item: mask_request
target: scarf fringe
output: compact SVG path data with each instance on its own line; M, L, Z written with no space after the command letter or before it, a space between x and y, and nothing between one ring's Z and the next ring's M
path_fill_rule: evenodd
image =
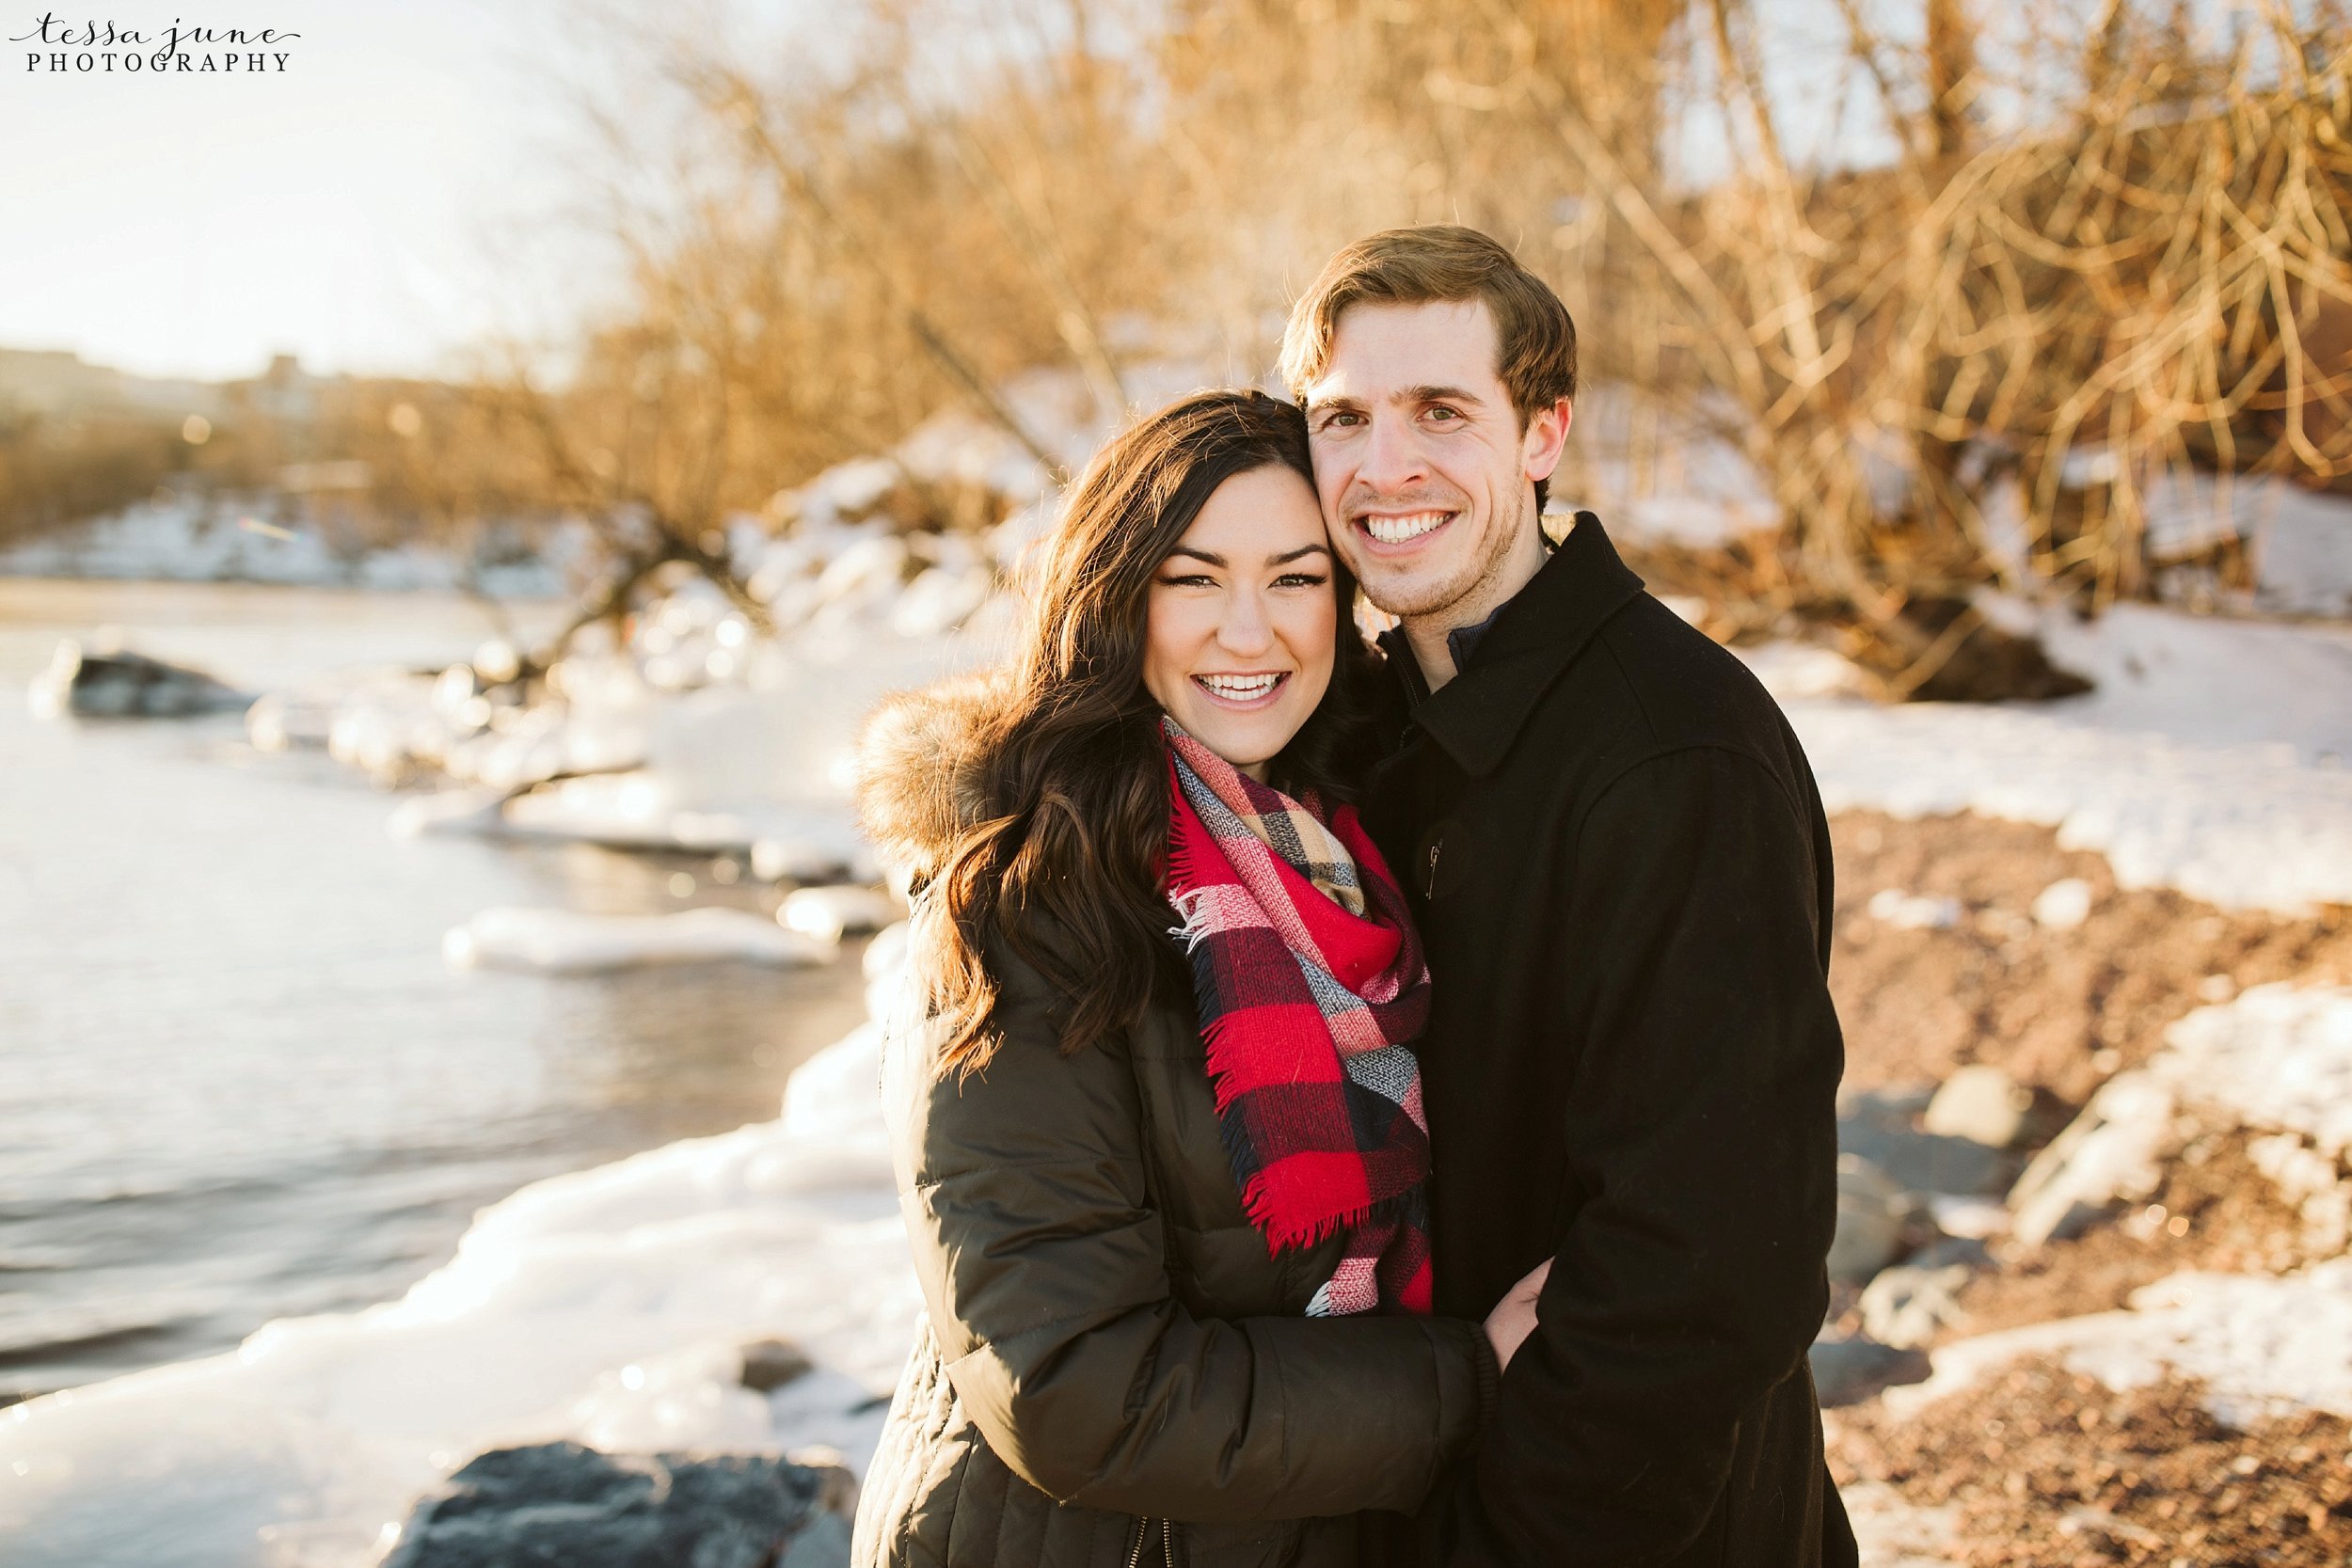
M1303 877L1309 875L1231 802L1219 800L1251 834L1248 838L1210 825L1185 798L1184 761L1170 748L1171 824L1163 866L1167 899L1179 923L1168 930L1184 950L1200 1011L1197 1017L1221 1142L1236 1180L1241 1208L1273 1256L1346 1237L1350 1243L1341 1271L1351 1282L1343 1305L1327 1283L1317 1295L1325 1311L1429 1310L1427 1234L1421 1183L1334 1209L1317 1207L1340 1196L1321 1176L1281 1169L1286 1157L1316 1151L1285 1126L1263 1129L1254 1139L1246 1100L1275 1085L1238 1090L1234 1082L1256 1083L1272 1064L1236 1056L1256 1048L1234 1038L1229 1026L1259 1006L1289 1005L1294 987L1299 1001L1320 1007L1308 976L1286 969L1286 979L1218 972L1230 928L1218 923L1220 889L1265 907L1263 891L1244 878L1236 853L1262 855ZM1365 908L1353 911L1315 881L1311 893L1282 891L1282 897L1330 899L1355 920L1401 926L1401 943L1387 963L1397 970L1394 998L1366 991L1361 980L1350 986L1392 1046L1411 1037L1426 1009L1426 973L1393 882L1376 858L1361 855L1309 808L1342 855L1357 867ZM1341 1059L1336 1082L1314 1073L1294 1079L1293 1090L1313 1090L1313 1115L1325 1129L1353 1124L1355 1137L1364 1137L1356 1097L1390 1098L1352 1082ZM1274 930L1296 964L1323 969L1329 962L1316 947L1302 954L1295 918L1292 931Z
M1265 1240L1270 1257L1286 1248L1310 1249L1340 1231L1359 1229L1387 1210L1401 1206L1402 1196L1321 1215L1304 1227L1286 1224L1277 1212L1268 1172L1258 1169L1240 1186L1243 1212ZM1230 1166L1246 1169L1254 1156L1240 1120L1226 1115L1238 1096L1230 1088L1231 1068L1221 1063L1227 1021L1221 1017L1200 1027L1219 1134ZM1195 945L1187 949L1188 961L1194 972L1196 994L1207 995L1209 956Z

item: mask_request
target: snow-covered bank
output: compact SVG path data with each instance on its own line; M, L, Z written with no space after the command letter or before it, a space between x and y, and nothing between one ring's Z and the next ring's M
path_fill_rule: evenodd
M2119 1391L2147 1386L2170 1374L2204 1381L2209 1407L2233 1426L2305 1409L2352 1416L2352 1259L2342 1259L2284 1277L2182 1273L2136 1291L2129 1309L2028 1325L1956 1342L1934 1353L1934 1374L1925 1382L1889 1388L1883 1396L1891 1412L1900 1416L1972 1386L1990 1372L2029 1354L2055 1354L2066 1368Z
M230 581L391 591L477 591L498 597L541 597L561 594L585 544L578 529L558 531L536 553L506 553L471 560L421 543L371 548L342 535L346 531L287 513L278 496L212 499L167 496L70 526L55 533L0 550L0 576L210 582Z
M2342 1164L2352 1136L2344 1087L2352 1082L2352 987L2280 985L2256 986L2226 1004L2198 1009L2169 1027L2165 1047L2143 1067L2110 1078L2070 1129L2043 1149L2012 1194L2019 1241L2029 1247L2073 1234L2153 1195L2184 1147L2217 1127L2251 1133L2256 1165L2302 1218L2311 1255L2327 1260L2282 1276L2184 1273L2145 1287L2131 1297L2131 1309L2027 1325L1957 1341L1935 1351L1931 1379L1886 1393L1890 1410L1913 1410L1959 1391L2023 1355L2044 1353L2120 1391L2140 1387L2169 1374L2202 1380L2215 1413L2234 1425L2300 1408L2352 1416L2352 1258L2342 1257L2352 1220L2352 1180Z
M776 1448L822 1440L862 1465L916 1310L876 1117L876 1036L870 1024L796 1074L782 1119L534 1186L483 1212L453 1260L395 1302L358 1314L270 1324L236 1354L94 1386L0 1415L0 1527L11 1563L226 1568L262 1560L317 1568L367 1562L417 1492L487 1445L566 1436L608 1448ZM738 607L694 582L670 584L616 645L588 646L564 664L551 703L502 705L488 656L434 677L401 674L322 699L294 730L370 770L469 784L403 805L401 826L564 838L750 860L755 876L803 880L867 874L842 798L850 733L876 694L992 656L1009 614L999 585L1041 515L1034 499L984 536L900 537L876 508L902 470L881 460L835 472L801 498L790 536L735 541L756 594L784 633L755 638ZM2352 895L2352 637L2322 628L2261 626L2127 607L2091 626L2051 623L2053 651L2103 681L2096 695L2042 706L1886 708L1844 698L1839 660L1789 646L1754 656L1801 730L1833 808L1870 805L1903 815L1963 811L2058 824L2066 842L2106 850L2128 885L2174 886L2217 902L2285 910ZM2076 1334L2164 1365L2254 1347L2232 1387L2264 1400L2307 1340L2264 1327L2267 1315L2297 1311L2329 1333L2352 1281L2320 1271L2296 1282L2199 1277ZM644 933L556 930L537 916L466 927L538 961L644 956ZM743 1346L771 1338L795 1340L818 1370L763 1396L742 1384ZM1958 906L1887 891L1870 905L1890 930L1958 928ZM798 905L818 931L872 918L842 895ZM663 924L671 952L707 953L734 933ZM1991 1204L1958 1198L1932 1211L1950 1230ZM988 449L983 443L923 458L929 477ZM2061 927L2064 899L2035 900L2039 928ZM785 931L762 926L751 949L782 954ZM1033 483L1022 458L989 483Z
M499 967L554 973L589 973L630 966L732 961L789 967L825 963L834 958L841 931L834 927L829 938L786 927L753 911L713 906L657 916L590 915L564 910L493 907L444 934L444 958L454 968Z
M892 1187L876 1095L880 1034L870 1023L805 1065L792 1077L781 1119L533 1185L483 1212L452 1260L397 1301L356 1314L273 1323L232 1354L118 1379L0 1411L0 1534L12 1568L234 1568L263 1561L326 1568L373 1562L418 1494L487 1446L568 1437L600 1448L774 1451L825 1444L863 1468L919 1308ZM817 1369L764 1396L741 1386L742 1348L771 1338L796 1342ZM900 944L887 936L869 950L870 1005L889 990Z
M1807 751L1830 811L1867 807L1907 817L1962 812L2057 827L2062 847L2103 851L2125 887L2171 887L2219 906L2300 912L2318 903L2352 903L2352 631L2227 621L2127 605L2089 625L2058 613L2040 622L2055 660L2099 681L2093 694L2044 704L1883 705L1840 694L1839 659L1820 650L1761 649L1752 659L1781 699Z

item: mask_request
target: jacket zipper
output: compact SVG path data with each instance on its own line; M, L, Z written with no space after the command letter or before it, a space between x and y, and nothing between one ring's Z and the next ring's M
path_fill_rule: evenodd
M1137 1534L1125 1568L1139 1568L1146 1542L1151 1538L1153 1520L1146 1518L1139 1520ZM1171 1519L1160 1519L1159 1524L1163 1556L1162 1560L1167 1568L1175 1568L1176 1560L1173 1554L1173 1524Z

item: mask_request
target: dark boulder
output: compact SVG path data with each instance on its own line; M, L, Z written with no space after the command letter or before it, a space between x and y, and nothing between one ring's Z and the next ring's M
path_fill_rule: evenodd
M47 716L69 714L77 717L178 717L245 709L253 698L199 671L180 667L132 651L90 652L70 640L59 642L49 666L32 683L32 701L36 711Z
M1808 1357L1820 1404L1827 1409L1857 1403L1873 1397L1889 1386L1925 1381L1931 1373L1930 1359L1922 1351L1887 1346L1862 1335L1841 1336L1825 1335L1813 1343Z
M610 1455L569 1442L492 1450L472 1460L416 1508L383 1568L830 1568L847 1564L853 1482L845 1469L800 1465L771 1456Z
M2024 1153L1990 1146L1972 1139L1920 1131L1917 1120L1930 1102L1929 1095L1893 1091L1851 1092L1840 1099L1837 1137L1839 1151L1866 1159L1883 1171L1906 1192L1990 1197L2006 1192L2026 1162Z

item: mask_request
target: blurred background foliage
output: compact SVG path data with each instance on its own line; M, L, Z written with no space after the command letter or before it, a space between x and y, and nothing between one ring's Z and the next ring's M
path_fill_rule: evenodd
M1708 628L1734 640L1800 618L1834 627L1895 694L2048 693L2063 682L1985 624L1970 596L1986 586L2072 596L2088 608L2163 593L2184 564L2224 588L2245 578L2245 541L2224 531L2180 541L2149 528L2149 494L2170 475L2261 476L2352 494L2352 37L2334 0L2201 7L2141 0L1826 0L1801 24L1752 0L1076 0L1039 8L963 0L869 0L837 9L823 51L760 46L733 27L606 16L600 26L647 96L581 103L602 154L580 177L598 228L628 261L621 301L564 343L485 344L475 373L439 385L340 379L274 401L270 378L211 390L202 439L175 414L117 407L0 407L0 538L44 530L171 486L251 487L299 464L368 529L460 539L524 518L583 517L597 525L612 564L596 594L609 607L665 562L684 562L735 593L720 529L829 465L887 447L945 406L968 407L1054 465L1062 453L1012 387L1057 372L1114 419L1137 363L1179 359L1232 382L1265 374L1287 305L1338 244L1393 223L1466 222L1499 235L1565 297L1581 328L1588 395L1561 494L1661 484L1707 453L1733 455L1768 526L1704 544L1642 543L1652 579L1705 601ZM934 489L907 521L953 528L993 520Z

